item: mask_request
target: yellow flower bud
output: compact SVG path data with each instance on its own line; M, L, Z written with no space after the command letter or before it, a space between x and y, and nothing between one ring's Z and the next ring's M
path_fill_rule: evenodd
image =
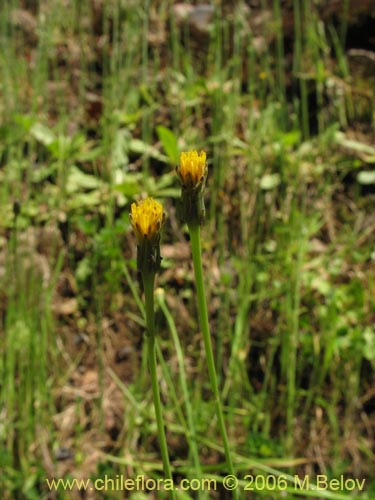
M203 223L205 218L204 193L205 184L208 171L206 161L206 154L203 150L198 154L197 150L189 152L182 152L180 156L180 165L175 169L181 181L182 186L180 212L181 210L181 219L189 225L199 225Z
M163 206L152 198L147 198L147 199L131 205L131 209L130 220L138 241L140 243L146 238L151 242L160 232L164 219Z
M189 152L182 152L180 156L180 163L177 169L177 173L180 179L183 186L188 189L195 188L199 186L205 180L207 173L206 157L206 153L202 150L198 155L198 151L193 151Z
M162 205L152 198L147 199L131 205L130 221L138 241L137 251L137 263L138 269L141 273L146 274L155 273L159 270L161 261L160 252L160 231L165 219Z

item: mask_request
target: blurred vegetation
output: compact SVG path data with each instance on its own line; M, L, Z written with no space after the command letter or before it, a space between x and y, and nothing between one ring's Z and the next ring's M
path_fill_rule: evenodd
M322 475L366 478L366 492L327 493L327 498L373 498L374 492L375 376L375 214L374 210L375 158L374 136L375 114L375 15L373 2L276 0L227 1L196 5L165 0L3 0L0 9L0 353L0 491L4 500L51 498L124 498L124 493L49 492L45 478L93 478L118 475L160 477L161 466L143 338L145 321L135 263L135 242L127 219L131 202L148 194L162 201L169 217L163 236L158 313L160 380L171 458L176 478L195 476L189 449L189 424L184 405L190 396L203 473L225 476L222 446L217 432L196 311L191 260L186 230L180 227L176 208L180 185L173 171L181 150L204 149L208 155L207 222L203 229L204 263L209 294L210 321L228 429L239 478L250 472ZM258 496L286 498L282 492L262 493ZM230 494L218 491L209 498L230 498ZM291 489L287 499L305 496ZM138 492L128 498L154 498ZM188 492L179 498L196 498L197 493Z

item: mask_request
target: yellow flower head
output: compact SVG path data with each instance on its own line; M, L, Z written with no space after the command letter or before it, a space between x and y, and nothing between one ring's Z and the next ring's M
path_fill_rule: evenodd
M206 153L202 150L198 155L198 151L192 151L188 152L182 152L180 156L180 163L177 169L177 173L182 183L183 187L190 189L195 188L201 185L205 180L207 173L206 157Z
M133 203L131 206L130 220L138 241L140 243L146 239L152 241L158 237L165 218L162 205L150 197L137 203Z

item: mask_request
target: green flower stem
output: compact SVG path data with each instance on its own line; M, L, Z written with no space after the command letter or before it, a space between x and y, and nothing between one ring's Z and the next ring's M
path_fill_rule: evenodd
M169 458L167 443L165 432L160 395L157 373L157 368L155 344L155 332L154 309L154 291L155 273L151 273L147 274L143 274L143 280L145 296L146 316L148 351L148 359L151 378L155 412L156 416L159 442L162 457L164 472L166 479L173 480ZM170 499L175 500L175 495L174 490L170 490Z
M234 475L234 471L228 439L222 409L219 391L212 347L208 318L208 314L204 286L201 252L200 225L188 225L190 236L195 277L197 293L197 297L200 326L202 331L205 349L207 363L211 387L214 397L219 427L223 442L228 471L228 473ZM233 490L233 498L239 498L238 491Z
M171 314L168 309L164 295L164 291L157 292L157 300L166 319L170 330L175 347L179 369L179 374L181 390L184 398L188 427L187 437L194 464L195 472L197 478L202 478L202 473L197 442L198 442L195 426L193 410L190 399L184 362L184 357L176 326ZM207 498L205 492L201 490L197 490L198 498Z

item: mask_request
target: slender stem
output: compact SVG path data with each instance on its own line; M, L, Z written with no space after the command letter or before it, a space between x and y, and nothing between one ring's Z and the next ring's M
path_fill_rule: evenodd
M201 252L200 225L189 225L189 229L191 244L196 285L199 317L204 343L207 363L212 392L213 392L220 432L222 437L227 465L228 473L234 475L234 471L228 439L222 409L218 386L210 333L206 300L205 295L203 274ZM238 499L238 490L233 490L233 497Z
M190 399L184 362L184 357L176 326L171 314L168 309L164 296L164 292L157 294L157 299L161 309L167 321L175 347L179 369L179 373L180 385L184 398L188 426L187 435L190 449L194 464L196 474L198 479L202 476L202 472L200 463L197 436L195 427L193 410ZM197 490L198 498L206 498L206 493L202 490Z
M168 479L173 480L170 463L164 425L158 380L157 373L155 342L154 300L154 289L155 273L143 274L143 280L145 296L146 316L148 350L149 366L151 378L154 403L158 431L158 435L162 458L165 477ZM170 490L170 499L175 500L175 495L174 490Z

